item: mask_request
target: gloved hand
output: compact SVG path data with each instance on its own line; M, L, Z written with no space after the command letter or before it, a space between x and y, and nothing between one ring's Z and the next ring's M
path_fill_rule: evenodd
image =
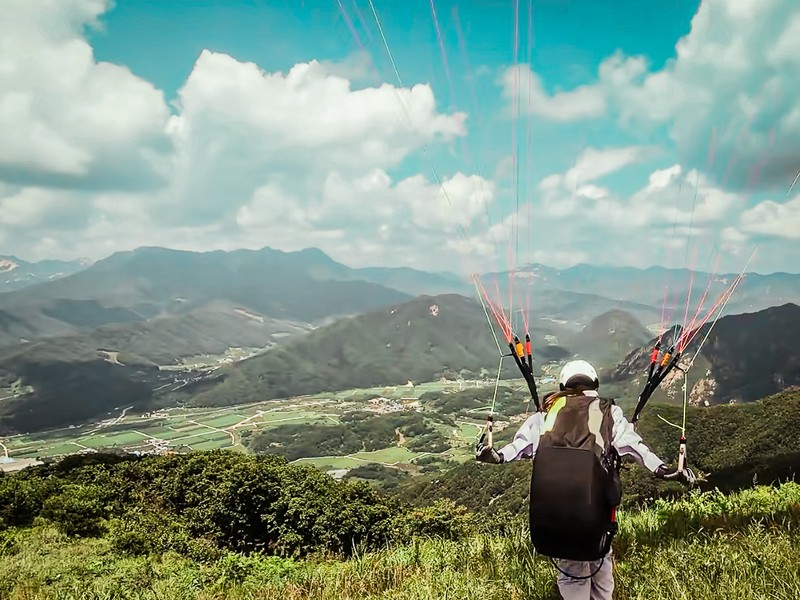
M503 455L498 453L493 447L486 446L483 442L479 442L476 446L476 460L487 463L498 464L503 463L504 459Z
M690 486L694 484L696 480L696 478L692 470L688 467L684 467L684 469L680 470L668 467L664 463L658 467L654 473L656 477L670 481L680 481Z

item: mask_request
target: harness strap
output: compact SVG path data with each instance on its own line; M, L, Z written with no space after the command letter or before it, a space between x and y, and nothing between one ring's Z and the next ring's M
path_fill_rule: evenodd
M566 572L559 567L555 559L549 557L550 561L557 570L564 575L572 579L581 580L588 579L594 577L603 565L605 558L604 556L600 561L600 563L595 571L586 576L578 576L572 575Z

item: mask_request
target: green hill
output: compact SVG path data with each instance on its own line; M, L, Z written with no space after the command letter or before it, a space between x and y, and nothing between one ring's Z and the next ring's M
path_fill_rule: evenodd
M614 367L632 351L640 348L651 340L652 334L632 315L625 311L615 309L604 313L592 319L586 327L570 341L570 347L574 348L577 355L589 361L597 368L602 370L608 367Z
M800 306L792 303L755 312L721 317L713 328L711 321L703 327L686 349L683 363L687 364L695 356L700 343L711 330L696 362L689 371L689 382L693 403L709 403L748 402L796 385L800 385L800 354L795 341L800 338ZM639 380L642 386L655 338L646 345L630 353L607 377L612 382ZM667 393L676 396L683 379L676 372L661 384L662 391L653 399L663 399ZM680 331L679 325L664 336L664 343L667 347L675 337L674 331Z
M175 381L202 376L194 372L160 371L156 365L170 365L192 356L221 354L232 347L260 348L282 342L289 336L307 330L301 325L263 318L243 311L207 311L199 310L180 316L159 318L149 322L109 325L85 333L49 338L0 350L0 409L0 432L22 431L31 432L46 428L70 425L101 416L120 406L132 406L138 409L149 408L159 396L170 391Z
M479 302L455 295L433 297L425 296L354 317L342 319L266 352L221 370L218 385L197 395L193 402L204 405L223 405L343 389L405 384L409 381L428 381L443 377L494 377L500 356ZM561 346L534 345L535 360L539 362L562 358L570 354ZM547 333L561 330L557 324L542 324L535 327L532 333L537 340ZM512 362L504 373L519 377Z

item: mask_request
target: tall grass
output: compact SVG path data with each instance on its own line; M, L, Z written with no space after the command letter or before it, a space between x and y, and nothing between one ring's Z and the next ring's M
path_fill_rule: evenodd
M230 553L217 560L201 564L172 553L128 558L113 552L108 539L71 540L44 526L7 535L0 560L0 599L179 599L206 600L228 598L235 600L268 599L305 600L424 598L492 600L559 599L555 584L556 571L547 559L533 554L524 523L514 523L502 535L482 534L455 541L421 537L408 545L360 555L346 561L322 558L306 561ZM675 502L661 501L645 511L620 515L620 530L615 545L616 600L735 598L739 600L800 599L800 484L788 483L778 488L762 487L727 496L717 493L691 494Z

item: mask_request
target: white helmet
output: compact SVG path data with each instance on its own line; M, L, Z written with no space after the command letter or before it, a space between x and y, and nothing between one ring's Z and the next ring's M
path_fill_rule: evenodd
M560 390L578 385L583 385L590 388L597 389L599 386L599 379L596 371L592 365L584 360L573 360L564 365L560 372L559 379Z

